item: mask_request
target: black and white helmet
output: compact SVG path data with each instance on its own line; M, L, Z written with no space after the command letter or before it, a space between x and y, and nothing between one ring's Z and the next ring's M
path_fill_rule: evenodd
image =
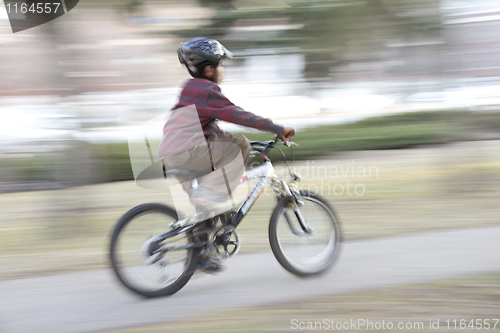
M188 70L192 76L201 76L201 72L205 66L210 65L216 66L220 61L226 58L233 59L233 54L224 47L221 43L214 39L205 37L197 37L181 43L179 44L178 51L178 57L181 64L185 64Z

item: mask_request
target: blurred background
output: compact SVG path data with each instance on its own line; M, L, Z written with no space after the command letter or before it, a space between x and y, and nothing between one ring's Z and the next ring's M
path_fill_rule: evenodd
M190 77L178 61L176 51L179 42L197 36L215 37L236 55L227 63L222 91L237 105L282 124L297 126L299 148L294 151L295 167L306 174L301 187L314 186L334 204L343 222L346 240L360 239L433 229L450 229L500 223L498 207L500 178L500 3L496 0L373 0L365 1L277 0L273 1L219 0L87 0L65 15L44 25L13 34L2 2L0 8L0 281L107 267L106 251L108 233L118 218L135 205L147 202L172 202L167 190L146 190L135 186L126 139L132 128L168 111L176 102L183 83ZM242 226L243 252L268 251L266 228L274 200L261 200ZM330 190L336 184L347 184L363 184L363 195L338 194ZM248 138L270 139L271 135L228 124L222 125L229 131L244 132ZM370 174L331 172L357 166L378 171ZM329 173L313 172L323 165Z
M457 122L471 130L463 139L496 137L497 118L494 114L500 104L500 51L498 47L500 6L496 0L482 0L472 5L460 0L380 1L202 1L160 1L125 0L121 1L86 1L62 18L20 33L12 34L4 8L0 5L1 53L0 112L1 116L0 157L3 165L0 191L5 192L23 189L45 189L131 179L124 145L130 128L167 111L176 103L181 86L189 77L177 60L176 49L179 42L195 36L205 35L217 38L236 54L235 59L227 64L225 80L222 87L226 95L237 104L252 112L303 128L321 125L353 123L361 119L426 110L415 119L400 117L398 121L415 124L415 120L440 120L443 125ZM331 145L324 152L372 148L372 137L350 147ZM451 139L446 130L426 143ZM398 148L400 140L393 140L389 147L377 148ZM241 131L245 129L227 125L227 129ZM56 156L65 156L56 162L47 162ZM409 140L404 146L423 143Z

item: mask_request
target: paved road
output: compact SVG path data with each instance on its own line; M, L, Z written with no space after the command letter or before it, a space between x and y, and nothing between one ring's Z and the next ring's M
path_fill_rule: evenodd
M44 332L57 333L85 332L177 320L210 310L232 307L242 307L281 303L317 295L341 293L375 287L423 282L489 272L500 271L500 226L472 229L420 233L399 237L347 242L344 246L339 262L329 273L319 278L301 279L291 275L281 268L270 252L238 256L228 263L228 270L220 276L197 275L174 297L148 300L137 297L120 287L109 270L11 281L0 283L0 333Z

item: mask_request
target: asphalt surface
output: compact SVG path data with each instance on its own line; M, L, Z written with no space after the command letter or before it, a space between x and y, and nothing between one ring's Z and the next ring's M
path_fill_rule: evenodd
M426 282L500 271L500 226L471 229L417 233L404 236L348 242L344 244L339 260L332 270L323 276L306 279L297 278L283 269L270 252L237 256L227 262L228 270L217 276L197 274L180 292L169 298L145 299L134 295L119 285L110 270L9 281L0 283L0 332L7 333L38 332L64 333L79 332L92 332L130 326L137 326L183 319L218 309L255 306L284 303L314 296L349 292L377 287Z

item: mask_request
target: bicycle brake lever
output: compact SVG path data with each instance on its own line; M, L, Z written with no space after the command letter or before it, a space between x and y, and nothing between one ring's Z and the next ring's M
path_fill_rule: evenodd
M287 147L296 146L296 147L300 146L296 143L291 141L283 141L283 145L285 145Z

